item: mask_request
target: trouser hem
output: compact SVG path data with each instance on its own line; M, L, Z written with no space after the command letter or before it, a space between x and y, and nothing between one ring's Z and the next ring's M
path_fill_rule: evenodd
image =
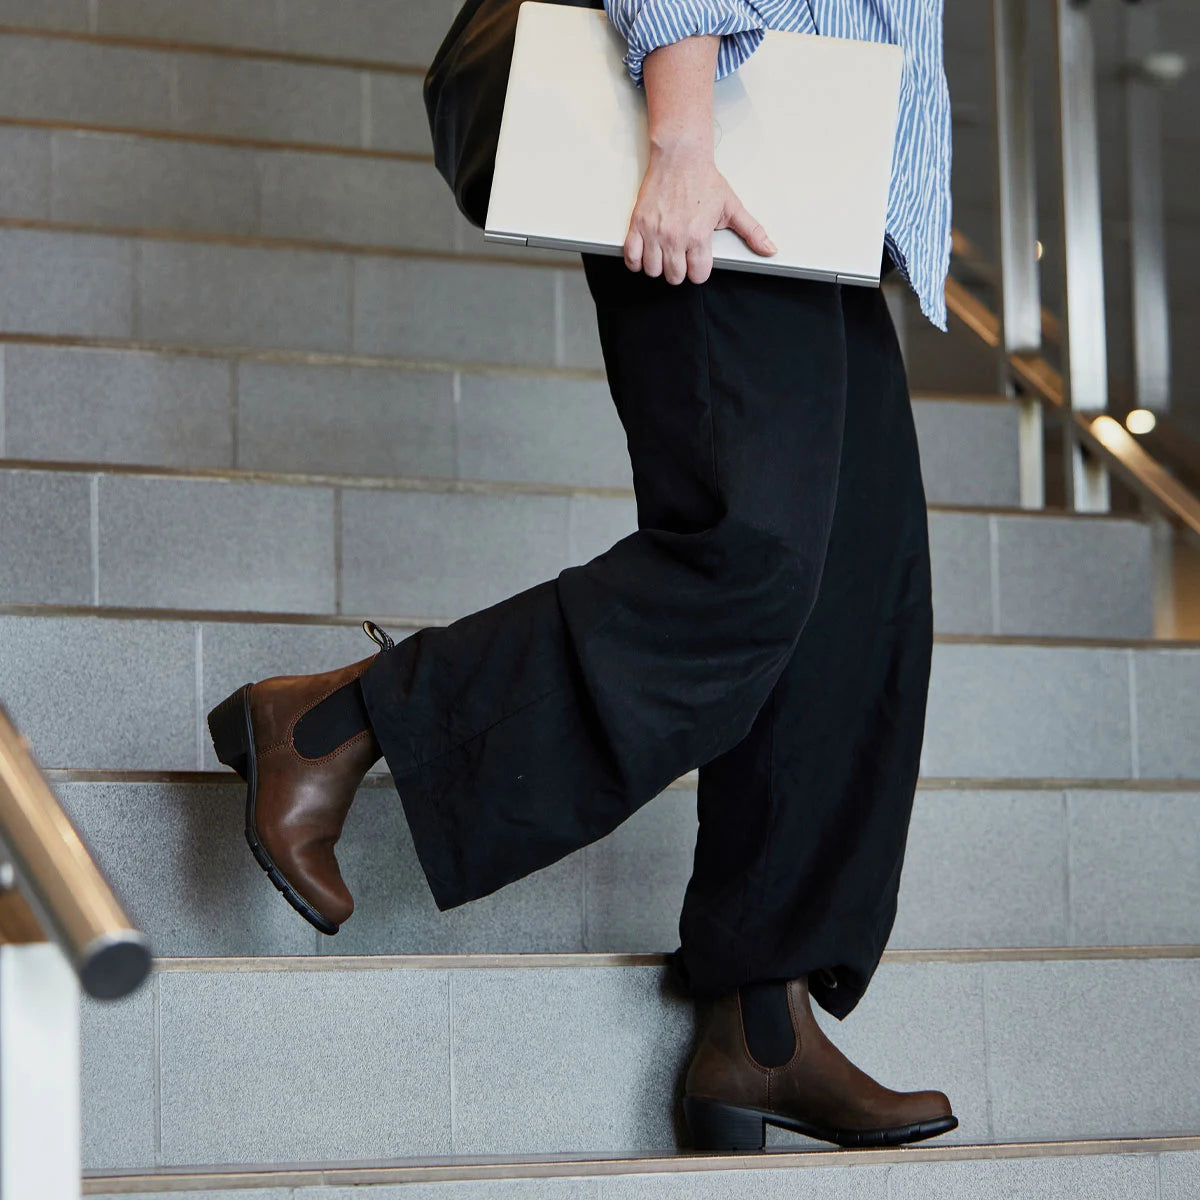
M406 732L406 727L383 670L376 672L373 668L390 654L402 649L402 645L380 655L360 678L360 684L373 733L381 749L403 808L418 860L438 909L442 911L456 906L470 899L453 869L455 858L451 832L439 818L436 805L429 793L426 773Z
M451 834L438 819L436 805L424 771L410 767L405 773L393 765L385 747L385 754L412 838L415 852L438 910L446 911L478 897L453 868L455 858L455 846Z

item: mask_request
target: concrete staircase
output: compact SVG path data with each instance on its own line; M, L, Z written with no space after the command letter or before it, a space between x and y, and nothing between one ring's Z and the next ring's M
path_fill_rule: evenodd
M481 902L437 914L386 775L365 783L340 852L359 910L337 939L323 939L282 903L241 842L241 790L216 764L202 724L206 709L244 679L336 666L368 652L357 622L370 615L397 635L474 609L600 552L635 525L623 437L608 397L578 258L489 248L461 218L429 162L419 79L456 6L436 0L0 0L0 696L29 737L78 825L163 958L150 986L118 1005L84 1007L85 1191L101 1196L199 1194L220 1200L623 1197L1099 1197L1180 1200L1200 1195L1200 691L1200 647L1153 641L1151 534L1141 522L1018 510L1015 408L1001 398L921 395L915 401L934 543L937 643L922 773L893 939L870 993L847 1022L821 1021L849 1054L894 1087L939 1086L953 1097L961 1128L934 1144L854 1153L779 1134L765 1157L680 1154L678 1091L693 1021L666 968L695 836L694 780L685 777L609 837Z

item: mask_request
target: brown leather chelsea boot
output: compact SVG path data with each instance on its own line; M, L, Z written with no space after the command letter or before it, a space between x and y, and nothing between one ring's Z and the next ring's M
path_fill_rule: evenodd
M897 1092L886 1088L851 1063L827 1038L813 1016L806 978L784 984L791 1026L791 1056L779 1066L765 1067L751 1056L739 991L709 1002L700 1042L686 1077L684 1107L695 1150L707 1151L748 1151L764 1149L766 1123L846 1147L887 1146L929 1138L958 1127L948 1099L941 1091Z
M272 677L240 688L208 713L208 724L219 761L233 768L246 782L245 836L258 862L291 905L322 933L333 935L353 911L353 899L341 875L334 849L360 783L382 752L370 728L363 729L317 758L303 757L295 746L294 731L300 718L364 672L377 655L334 671L314 675ZM362 627L384 652L395 645L385 632L367 620Z

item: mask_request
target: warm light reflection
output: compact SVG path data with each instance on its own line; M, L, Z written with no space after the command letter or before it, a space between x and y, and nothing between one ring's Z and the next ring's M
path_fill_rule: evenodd
M1044 254L1044 245L1039 239L1036 243L1036 257L1038 261L1042 261Z
M1125 419L1126 428L1132 433L1138 435L1149 434L1155 427L1158 420L1152 411L1145 409L1135 409L1128 413Z
M1118 421L1108 415L1102 415L1096 417L1091 423L1091 430L1100 442L1109 449L1115 452L1128 442L1128 435Z

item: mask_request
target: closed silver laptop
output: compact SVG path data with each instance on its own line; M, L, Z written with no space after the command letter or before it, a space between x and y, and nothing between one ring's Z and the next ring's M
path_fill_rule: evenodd
M763 42L739 69L714 85L716 165L779 248L776 256L759 257L731 230L713 231L713 266L878 286L902 71L902 50L892 45L768 30ZM603 11L527 0L521 5L485 232L486 241L621 255L631 214L647 163L646 94L632 84L622 60L626 45Z

